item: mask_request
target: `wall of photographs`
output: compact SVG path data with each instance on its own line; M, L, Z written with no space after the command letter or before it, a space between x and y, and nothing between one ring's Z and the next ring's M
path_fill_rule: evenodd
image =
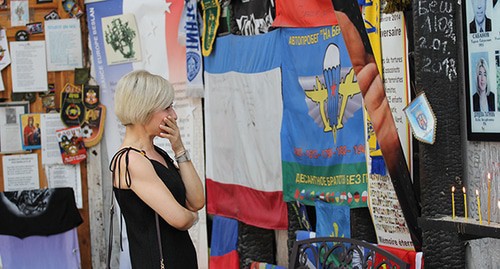
M81 263L82 268L91 268L91 256L88 197L87 188L87 170L85 160L78 165L65 165L75 170L46 165L41 157L48 157L41 146L43 137L40 132L40 124L47 123L45 127L52 126L50 121L59 117L59 113L49 113L60 111L61 92L67 83L75 83L84 68L74 69L54 67L47 63L46 53L57 52L57 49L49 51L45 26L49 22L58 24L66 19L74 18L78 20L69 22L79 24L81 39L69 37L59 40L59 50L63 47L72 49L83 67L87 62L87 29L83 12L84 0L13 0L0 2L0 67L1 71L0 98L0 192L16 189L16 183L28 188L42 189L57 185L57 182L50 182L51 174L64 173L76 179L79 190L75 190L76 203L84 223L78 226L78 233ZM25 179L14 178L17 172L22 173ZM23 130L29 131L33 134L25 137ZM51 57L56 60L59 55L55 54Z
M466 80L467 128L469 140L500 141L500 30L500 2L496 0L473 0L464 2L463 9L464 18L463 22L465 54L464 56L465 62Z

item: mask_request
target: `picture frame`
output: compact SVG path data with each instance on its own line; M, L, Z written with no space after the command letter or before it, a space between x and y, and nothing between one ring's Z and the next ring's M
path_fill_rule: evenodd
M20 135L19 137L19 131L21 124L21 120L20 116L24 114L29 113L29 101L20 101L18 102L4 102L0 103L0 152L4 154L9 153L15 153L24 151L22 144L22 140Z
M500 31L500 2L492 0L473 0L464 2L462 9L464 16L462 28L463 29L465 88L465 98L467 122L467 139L471 141L500 141Z
M22 142L22 146L23 150L27 150L40 149L41 147L41 118L40 113L29 113L20 115L20 135Z
M36 23L32 23L26 24L27 30L29 34L36 34L43 33L43 27L42 22L34 22Z

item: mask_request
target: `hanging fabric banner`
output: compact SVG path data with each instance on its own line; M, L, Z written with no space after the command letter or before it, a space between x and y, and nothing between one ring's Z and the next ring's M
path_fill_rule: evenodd
M213 218L211 244L209 264L211 268L239 269L238 239L238 222L237 220L215 215Z
M0 235L0 268L45 268L58 269L81 268L81 260L78 239L77 229L76 227L64 232L46 236L30 236L23 239L14 236L4 235Z
M338 205L326 203L322 201L315 201L316 215L316 237L330 237L351 238L350 208L348 206Z
M203 29L204 29L202 36L202 52L203 56L208 56L212 53L213 44L216 38L217 31L219 23L220 11L220 5L218 0L202 0L201 3L203 11L204 25Z
M250 0L248 1L231 1L231 16L232 14L231 25L231 33L239 35L256 35L266 33L269 31L275 16L275 0Z
M205 97L206 148L207 208L209 213L237 219L249 225L270 229L288 229L287 207L282 195L280 147L280 130L282 109L280 59L281 55L278 47L279 31L273 31L266 34L247 37L231 35L217 38L217 53L205 58Z
M272 27L313 27L333 25L337 24L332 4L330 0L317 0L313 1L293 0L276 0L276 17L273 23Z
M287 57L283 57L283 103L284 107L281 137L282 148L283 190L286 201L298 200L305 204L312 205L317 198L328 202L348 205L352 208L366 207L366 199L359 199L367 187L364 127L364 115L362 107L362 98L346 48L338 26L328 26L312 28L282 29L283 50L287 52Z
M187 90L186 94L189 96L198 97L203 97L203 86L202 71L203 61L201 53L200 34L198 24L198 19L197 0L185 0L183 15L179 24L179 39L184 39L180 42L186 45L187 86Z

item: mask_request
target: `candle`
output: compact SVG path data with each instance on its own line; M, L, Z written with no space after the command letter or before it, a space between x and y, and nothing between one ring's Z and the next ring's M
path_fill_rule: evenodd
M462 189L463 190L464 204L465 219L466 221L468 217L467 206L466 190L464 186Z
M488 198L487 205L487 210L488 220L488 224L490 224L491 218L491 176L489 172L487 175L487 200Z
M482 223L482 221L481 206L479 192L476 188L477 203L478 205L478 209L479 221L481 225Z
M455 188L453 185L451 190L452 194L451 192L452 198L452 219L455 219L455 207L454 194Z

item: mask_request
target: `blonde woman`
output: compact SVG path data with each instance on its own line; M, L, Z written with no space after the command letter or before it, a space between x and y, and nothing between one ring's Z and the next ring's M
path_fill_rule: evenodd
M488 76L488 66L486 61L484 58L480 58L476 66L476 91L473 95L473 111L480 111L482 112L495 111L495 97L494 93L490 91L489 87Z
M159 268L162 262L166 268L197 268L197 261L195 249L187 230L198 221L198 211L205 206L205 198L202 183L183 144L177 122L177 115L173 107L174 90L171 84L160 76L141 70L131 72L120 79L117 85L115 95L115 113L126 129L124 140L121 147L111 160L110 168L113 173L113 190L126 223L132 268ZM156 137L169 139L177 164L176 166L167 153L154 145L152 140Z

